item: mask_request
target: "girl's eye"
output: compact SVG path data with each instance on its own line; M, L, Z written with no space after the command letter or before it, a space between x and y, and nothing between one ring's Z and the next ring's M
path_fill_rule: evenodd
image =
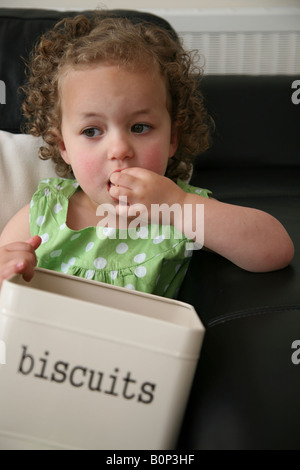
M83 130L82 133L83 134L87 137L89 138L93 138L98 136L101 135L101 131L99 129L95 128L87 128Z
M138 123L134 125L133 125L131 129L133 133L142 134L148 132L151 128L151 126L146 124Z

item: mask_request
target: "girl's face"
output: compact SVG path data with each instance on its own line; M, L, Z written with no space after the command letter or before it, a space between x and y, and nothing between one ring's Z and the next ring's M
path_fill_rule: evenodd
M75 176L82 189L96 206L102 203L116 203L108 193L111 173L130 167L140 167L151 170L161 175L165 175L168 159L174 155L177 147L177 131L172 129L170 115L167 108L168 96L165 83L158 71L134 71L114 65L103 64L78 70L70 70L61 80L60 90L62 115L61 138L59 149L64 160L71 165Z

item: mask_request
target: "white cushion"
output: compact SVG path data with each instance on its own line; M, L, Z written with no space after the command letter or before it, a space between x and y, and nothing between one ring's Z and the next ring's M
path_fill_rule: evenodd
M0 233L10 218L21 208L29 202L40 180L46 177L52 177L56 176L53 163L50 160L44 161L38 158L38 150L42 143L42 139L28 135L20 134L13 134L4 131L0 131Z

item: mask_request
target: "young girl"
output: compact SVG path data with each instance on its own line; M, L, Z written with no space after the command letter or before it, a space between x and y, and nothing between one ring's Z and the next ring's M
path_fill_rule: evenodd
M174 297L184 277L192 251L187 249L189 241L201 239L200 232L204 230L204 244L206 248L220 254L246 270L259 272L283 268L292 260L294 249L288 234L277 220L262 211L222 203L209 197L209 191L194 187L182 182L190 173L192 157L208 149L210 120L204 108L198 88L199 81L191 57L170 33L150 24L132 24L129 20L100 16L90 20L81 16L63 21L41 39L35 50L30 63L31 73L25 92L24 111L29 123L28 130L34 135L43 137L47 146L40 149L41 159L53 158L59 178L42 181L31 202L14 216L3 231L0 240L0 283L14 273L21 273L26 280L31 280L36 265L57 271L169 297ZM175 204L181 211L171 211L166 233L162 214L153 216L153 207L173 208ZM199 224L199 206L204 207L204 220ZM136 230L129 231L130 223Z

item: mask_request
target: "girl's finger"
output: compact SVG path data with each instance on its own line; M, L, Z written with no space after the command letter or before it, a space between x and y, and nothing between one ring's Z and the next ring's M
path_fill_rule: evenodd
M36 250L40 245L42 240L41 237L37 236L34 236L32 237L25 242L29 244Z

